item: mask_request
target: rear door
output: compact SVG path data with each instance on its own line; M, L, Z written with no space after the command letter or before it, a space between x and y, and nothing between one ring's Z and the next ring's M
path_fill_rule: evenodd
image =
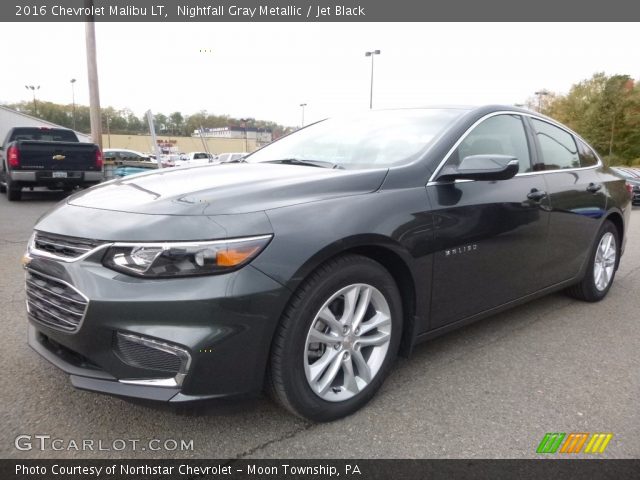
M531 118L530 122L539 154L539 162L534 168L539 171L543 171L546 178L550 204L549 245L543 271L549 286L572 278L577 275L597 233L602 217L606 212L606 197L605 180L599 170L597 156L590 148L568 131L541 119Z
M436 182L428 184L427 189L434 212L436 252L434 258L430 328L437 328L487 310L541 289L540 258L545 254L549 217L544 175L532 173L532 166L536 161L533 140L520 115L510 114L499 114L486 119L473 128L450 155L446 165L456 164L464 157L477 154L508 154L518 158L521 172L512 179L500 181L474 181Z

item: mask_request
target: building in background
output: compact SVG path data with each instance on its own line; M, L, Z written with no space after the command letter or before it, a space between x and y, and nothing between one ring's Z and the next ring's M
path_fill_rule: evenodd
M270 143L273 138L272 131L268 129L264 129L253 127L231 126L215 128L207 128L194 130L192 137L199 137L201 136L211 138L223 138L244 139L253 140L258 144L263 144Z

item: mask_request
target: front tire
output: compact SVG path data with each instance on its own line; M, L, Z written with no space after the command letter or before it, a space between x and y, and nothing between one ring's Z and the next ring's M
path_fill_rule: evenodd
M267 386L273 398L294 414L315 421L323 422L337 419L351 414L366 404L380 387L396 357L402 332L402 302L396 283L388 271L372 259L357 255L346 255L330 261L318 268L295 293L283 316L273 342L267 381Z
M595 245L590 253L590 257L586 272L580 283L568 288L567 293L571 296L578 299L590 302L596 302L602 300L607 294L612 285L619 262L620 252L620 242L618 230L611 221L606 220L600 228Z

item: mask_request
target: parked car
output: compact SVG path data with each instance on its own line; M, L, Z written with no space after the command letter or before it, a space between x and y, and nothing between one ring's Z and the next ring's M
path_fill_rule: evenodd
M149 156L140 152L134 150L124 149L112 149L108 148L103 150L104 158L106 160L112 160L116 161L119 160L142 161L149 161L151 160Z
M612 171L613 170L620 175L625 178L626 182L632 193L632 205L640 205L640 170L624 167L612 167Z
M70 374L73 385L82 389L176 404L257 392L265 385L273 397L294 414L317 421L338 419L361 408L381 386L398 353L408 355L414 345L500 311L560 289L589 302L601 301L610 289L623 252L631 207L624 180L604 165L593 149L574 132L544 116L512 107L491 106L479 108L439 108L373 112L354 117L321 121L276 141L235 164L179 168L117 180L74 195L39 220L25 257L29 344L44 357Z
M173 167L180 163L182 154L164 154L160 156L160 165L165 168L169 167ZM156 160L156 164L158 162L157 158Z
M203 165L215 163L219 163L216 156L212 154L204 152L189 152L189 153L181 155L179 161L175 163L175 166L184 166Z
M21 199L22 188L31 188L41 186L69 191L78 186L85 187L94 185L102 180L103 156L98 146L91 143L81 143L73 130L60 128L40 127L15 127L9 131L0 149L0 192L6 193L9 201L17 201Z
M249 154L246 152L230 152L226 153L222 153L217 156L217 160L221 163L231 163L236 162L242 159Z
M145 167L123 166L118 166L114 172L114 176L119 177L123 177L128 176L139 173L144 173L149 172L150 169Z

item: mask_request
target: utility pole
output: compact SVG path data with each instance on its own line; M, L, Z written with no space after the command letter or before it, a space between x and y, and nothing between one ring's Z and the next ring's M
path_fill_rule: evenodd
M102 151L102 129L101 120L98 77L96 51L95 28L95 24L93 16L87 16L85 24L87 65L88 73L90 113L91 136L93 140L99 147ZM84 5L90 8L93 6L93 0L86 0Z

